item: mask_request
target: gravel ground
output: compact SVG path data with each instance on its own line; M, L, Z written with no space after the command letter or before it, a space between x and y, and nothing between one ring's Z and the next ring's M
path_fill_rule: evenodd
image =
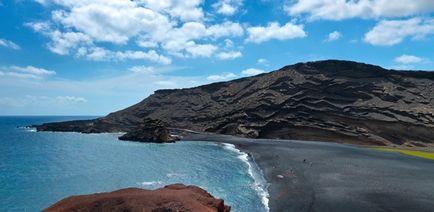
M361 212L372 211L409 211L413 212L424 211L434 212L434 161L400 154L376 151L356 146L321 142L313 142L261 139L254 140L229 136L213 135L192 135L184 138L184 140L198 140L231 143L251 155L262 170L265 178L269 182L270 206L270 211L294 211L298 212L305 211Z

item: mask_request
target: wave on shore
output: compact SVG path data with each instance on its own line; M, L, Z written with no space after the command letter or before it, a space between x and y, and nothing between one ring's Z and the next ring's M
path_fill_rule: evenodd
M160 181L145 181L139 184L143 185L141 186L146 186L157 185L161 185L164 183Z
M264 206L266 211L269 212L269 195L267 187L268 187L268 184L263 176L262 172L252 158L249 159L249 157L247 153L241 151L235 147L235 145L227 143L223 143L223 147L227 150L234 152L239 155L237 157L248 165L248 173L252 178L254 181L252 186L253 188L258 194L261 199L262 203Z

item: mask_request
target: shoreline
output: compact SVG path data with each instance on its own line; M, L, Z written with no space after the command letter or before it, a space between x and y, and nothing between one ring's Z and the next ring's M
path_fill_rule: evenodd
M264 175L259 167L254 160L254 158L252 157L247 153L237 148L234 144L226 143L221 143L217 142L218 144L222 144L224 149L235 153L238 155L237 158L244 162L248 167L248 173L253 180L253 188L256 192L258 196L259 196L264 207L266 212L270 212L269 204L269 200L268 183L265 179Z
M434 162L429 160L406 155L381 152L362 146L324 142L283 140L267 139L251 139L225 135L207 134L192 134L184 136L182 141L198 141L234 144L237 149L248 154L259 167L268 185L270 211L334 211L339 212L354 211L430 211L434 206L434 185L432 181L434 177Z
M434 206L434 185L432 181L434 177L434 162L406 155L376 151L367 146L326 142L262 139L252 139L226 135L198 133L184 133L181 141L191 141L223 143L231 144L241 151L245 153L256 163L268 185L269 199L269 211L354 211L383 211L387 210L394 211L430 211Z

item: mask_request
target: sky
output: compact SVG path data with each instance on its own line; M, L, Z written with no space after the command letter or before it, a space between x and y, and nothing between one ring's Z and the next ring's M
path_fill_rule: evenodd
M0 0L0 115L104 115L137 103L159 89L185 88L269 72L294 63L330 59L350 60L378 65L391 69L434 70L434 1L428 0L201 0Z

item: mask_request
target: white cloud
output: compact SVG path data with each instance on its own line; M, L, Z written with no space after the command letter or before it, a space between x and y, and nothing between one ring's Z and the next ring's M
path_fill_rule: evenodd
M241 71L239 75L229 72L224 73L220 74L212 75L208 76L207 79L209 81L224 81L233 79L239 77L243 77L256 75L260 74L265 73L265 71L260 69L250 68L242 71Z
M233 41L229 39L225 39L224 42L224 48L229 49L233 47L234 45Z
M271 22L268 26L264 27L260 26L254 27L249 27L247 30L249 35L246 41L249 42L260 43L268 41L274 39L280 40L284 40L298 38L302 38L307 36L303 29L303 25L296 25L289 22L282 26L276 22Z
M82 97L68 96L57 96L55 99L60 102L63 103L84 103L88 101L86 99Z
M86 56L86 52L93 52L88 58L115 58L106 55L101 49L103 44L109 43L116 44L115 49L107 50L113 52L125 52L129 51L119 48L132 42L142 48L151 49L162 49L172 55L183 57L211 57L218 49L216 42L220 42L220 38L236 37L243 36L244 30L240 24L227 21L211 25L205 24L202 8L203 0L192 0L188 1L174 0L145 0L133 1L129 0L117 1L95 0L55 0L51 1L38 1L49 8L55 8L50 21L34 22L25 24L34 30L50 38L49 49L56 54L67 55ZM135 59L135 56L125 56L124 59ZM48 7L49 3L61 7Z
M144 66L134 66L129 69L129 70L134 73L140 73L151 74L155 74L155 69L154 67Z
M241 36L244 34L244 30L243 29L239 23L235 23L228 21L225 22L221 24L219 24L213 25L208 28L207 31L206 35L210 36L214 38L227 37L236 37Z
M240 75L235 74L230 72L223 73L221 74L211 75L207 77L207 80L210 81L223 81L233 79L239 77L243 77L256 75L260 74L265 73L265 71L260 69L250 68L242 71L241 71Z
M147 52L141 51L123 51L125 52L120 51L114 52L115 58L119 58L120 60L133 59L137 60L140 59L147 60L162 64L167 64L165 65L171 64L171 59L167 57L160 55L154 50L151 50Z
M41 76L54 75L55 73L54 71L48 70L42 68L38 68L31 66L22 67L16 66L11 66L12 71L13 70L20 71L20 72L32 74Z
M352 18L363 18L367 19L369 18L392 17L402 17L422 14L423 13L428 13L434 11L434 1L430 0L401 0L392 2L389 0L356 0L358 1L350 0L294 0L284 6L285 10L290 16L303 15L307 15L308 19L313 20L323 19L328 20L340 20Z
M218 48L212 44L198 44L195 40L201 40L209 38L212 39L217 39L223 37L236 37L244 35L244 31L240 24L231 22L225 22L221 24L212 25L207 28L203 23L195 22L188 22L183 24L181 28L175 28L167 33L164 37L159 38L159 42L161 42L163 48L171 54L184 57L190 56L195 57L211 57Z
M57 31L48 32L52 40L51 43L48 44L48 48L53 52L62 55L66 55L70 53L70 50L76 46L82 44L80 43L88 44L92 43L91 39L86 35L82 33L76 32L63 32L65 33L55 30Z
M44 33L49 31L50 29L50 24L47 22L27 22L29 23L25 23L24 25L33 29L34 31Z
M85 46L92 46L93 42L90 36L80 32L62 32L58 30L52 29L49 23L45 22L29 22L24 25L33 29L33 30L42 34L50 38L52 40L47 44L48 49L54 53L61 55L66 55L70 54L73 49Z
M55 71L39 68L32 66L21 67L19 66L9 66L7 67L0 67L1 73L0 75L18 78L37 79L41 79L50 76L54 75L57 73Z
M230 51L228 52L222 52L218 54L217 53L217 58L221 59L222 60L230 60L242 57L242 53L238 51Z
M95 0L83 5L80 0L75 3L71 3L70 10L57 10L53 12L53 20L58 23L63 24L66 28L75 29L89 36L94 40L100 42L109 42L119 44L126 44L130 38L138 35L143 32L149 33L156 36L171 29L172 25L167 17L152 10L142 7L131 1L103 1Z
M213 45L209 44L196 44L195 42L191 41L186 44L188 45L185 50L187 52L193 57L211 57L217 49L217 47Z
M405 54L395 58L395 60L394 61L398 63L407 65L408 64L414 64L421 63L427 60L424 58L419 57L411 55L407 55Z
M74 50L76 57L84 57L90 60L99 61L113 61L136 60L146 60L157 63L164 64L171 64L171 59L165 56L158 54L155 50L143 51L133 51L129 50L123 51L113 51L100 47L95 46L92 37L86 34L79 32L62 32L58 30L52 30L50 24L44 22L30 22L25 25L51 38L51 42L48 44L48 48L53 52L60 55L66 55L71 54Z
M195 21L203 19L204 15L203 11L200 7L204 0L187 0L189 1L181 0L141 0L141 2L147 7L157 11L162 12L169 14L173 18L178 18L183 21Z
M138 46L144 48L155 48L159 46L159 44L158 43L154 41L138 40L137 43Z
M212 81L222 81L232 79L236 77L237 77L237 75L233 73L222 73L224 74L216 75L211 75L207 77L207 80Z
M216 9L217 13L229 16L232 15L234 15L239 9L242 6L243 2L242 0L220 0L212 6Z
M260 74L265 73L265 71L260 69L250 68L249 69L243 70L241 73L242 75L247 76L251 76Z
M9 48L16 50L19 50L20 48L20 46L13 42L9 40L3 39L0 38L0 46L6 47Z
M167 66L162 67L146 66L141 65L137 66L134 66L130 68L129 69L130 72L138 74L143 74L157 76L157 75L159 76L167 72L169 72L173 70L173 67L165 67Z
M342 34L338 31L333 31L335 32L330 32L332 33L328 34L328 36L325 41L328 42L336 41L337 40L341 38L342 36Z
M162 55L160 55L154 50L149 50L148 52L140 51L113 51L98 47L96 47L88 50L84 49L80 54L84 54L88 59L96 61L112 61L135 60L146 60L166 65L171 64L171 59Z
M404 39L408 38L415 39L420 39L430 35L434 34L434 19L412 18L411 19L401 20L385 20L381 21L372 29L364 35L364 41L373 45L384 46L390 46L395 45L401 43Z
M257 63L263 65L267 65L268 64L268 60L264 58L259 58L257 61Z

